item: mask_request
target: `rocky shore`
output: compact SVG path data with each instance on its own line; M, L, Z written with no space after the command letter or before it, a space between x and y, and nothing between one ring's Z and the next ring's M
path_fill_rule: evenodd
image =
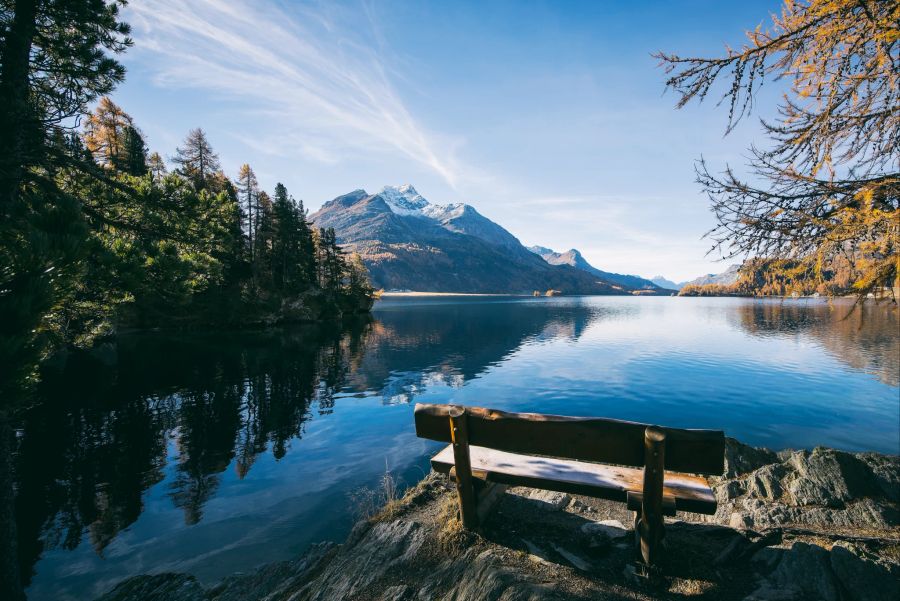
M725 475L713 481L720 508L714 516L683 514L667 519L664 581L651 587L633 577L632 514L622 505L589 498L524 488L509 489L479 534L464 532L457 523L455 489L442 477L432 474L374 517L358 524L344 544L316 544L302 558L264 566L249 573L233 575L208 588L186 574L160 574L131 577L100 598L104 601L228 601L250 599L305 601L370 600L374 601L451 600L616 599L708 599L870 601L900 599L900 458L872 453L848 453L827 449L773 452L728 441Z

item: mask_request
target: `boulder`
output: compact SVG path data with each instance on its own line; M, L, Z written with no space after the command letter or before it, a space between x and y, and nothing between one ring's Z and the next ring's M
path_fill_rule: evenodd
M815 505L841 508L848 501L869 496L880 496L882 491L875 481L867 465L849 453L817 447L813 452L801 451L793 453L787 462L795 471L796 475L787 486L795 505Z
M874 553L866 551L862 546L841 541L833 546L830 556L830 565L846 592L846 597L851 601L894 601L900 598L900 565L888 562Z
M774 463L778 460L777 454L765 448L758 448L743 444L732 438L726 438L725 453L725 478L734 478L746 474L763 466Z
M829 553L822 547L801 542L795 542L792 547L781 552L775 562L775 568L762 582L758 588L745 599L749 601L767 601L801 599L815 599L823 601L841 601L840 590L836 577L830 566Z
M97 601L140 601L146 599L153 599L173 601L207 601L206 591L193 576L185 574L162 573L164 574L144 575L136 576L125 580L108 592L97 599Z

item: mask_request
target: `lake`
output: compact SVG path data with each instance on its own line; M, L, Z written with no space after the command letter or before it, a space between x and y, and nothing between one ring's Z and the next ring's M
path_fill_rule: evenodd
M94 359L71 360L65 371L48 378L40 390L41 403L24 415L19 432L17 516L20 560L30 599L92 599L125 577L144 572L189 571L208 584L231 572L298 555L312 542L344 539L353 522L352 493L377 482L387 470L409 486L428 471L428 458L440 445L414 437L414 402L451 402L511 410L601 416L691 428L717 428L744 442L776 449L821 446L900 453L900 339L897 310L871 304L846 316L851 305L842 301L708 298L568 297L544 298L442 297L385 299L376 304L372 319L335 326L304 326L269 332L179 336L154 334L126 337Z

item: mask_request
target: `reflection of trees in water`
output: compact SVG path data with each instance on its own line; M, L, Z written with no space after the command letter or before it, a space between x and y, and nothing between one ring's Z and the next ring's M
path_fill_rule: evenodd
M17 460L17 514L20 564L26 584L37 560L45 548L75 549L85 533L99 555L121 530L135 522L143 509L142 493L163 479L168 453L174 452L175 472L167 492L189 525L201 520L204 504L215 494L222 473L233 461L239 478L245 477L258 455L270 449L277 460L287 453L291 440L300 437L312 403L327 411L333 405L334 391L343 386L349 365L358 361L369 324L359 324L343 331L318 326L274 334L245 334L196 340L173 337L139 337L121 341L116 368L80 364L47 381L42 391L42 403L24 416Z
M301 436L312 409L323 415L333 411L336 393L369 390L411 390L438 382L459 386L515 352L522 344L562 337L576 339L602 314L587 306L557 306L550 302L477 304L378 313L378 321L355 324L343 330L321 326L264 334L245 333L208 337L144 336L122 339L118 345L118 360L112 369L73 360L66 372L47 379L41 393L42 403L24 415L17 462L17 514L20 564L25 583L44 548L77 548L85 534L100 555L118 533L136 521L143 509L143 493L164 479L168 460L173 470L165 492L190 525L202 520L205 503L216 494L223 472L232 464L239 478L246 476L261 453L271 452L276 459L284 457L293 441Z
M753 302L741 305L736 313L728 312L729 319L737 318L737 322L744 331L756 336L778 336L786 334L801 334L812 337L834 356L855 369L874 374L884 383L894 386L900 385L900 342L898 338L898 310L892 306L870 302L852 311L850 302L799 301L787 300L781 302Z

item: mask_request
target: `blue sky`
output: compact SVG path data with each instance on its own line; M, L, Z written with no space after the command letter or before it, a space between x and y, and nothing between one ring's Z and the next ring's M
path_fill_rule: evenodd
M744 41L743 31L767 22L778 1L590 2L377 2L323 3L227 0L136 0L125 10L136 44L123 58L129 75L112 97L136 119L153 149L168 157L191 127L203 127L220 155L226 172L234 177L244 161L252 165L265 189L280 181L312 210L335 196L361 187L373 193L387 184L412 183L423 196L436 203L467 202L530 245L580 249L592 264L606 270L682 280L725 269L700 236L714 224L707 201L694 182L693 163L702 155L716 168L741 165L749 143L765 144L755 115L724 138L727 111L711 102L675 111L675 96L663 93L664 74L650 54L659 49L687 55L712 55ZM777 89L773 86L759 98L760 114L771 115Z

